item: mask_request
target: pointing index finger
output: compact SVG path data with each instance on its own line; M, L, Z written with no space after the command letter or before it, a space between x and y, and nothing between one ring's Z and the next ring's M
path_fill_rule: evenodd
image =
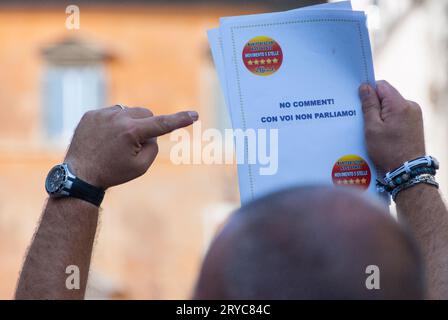
M174 114L149 117L148 118L136 119L138 130L138 134L140 138L144 140L164 135L173 131L177 129L185 127L190 125L197 121L199 117L197 112L193 111L186 111Z

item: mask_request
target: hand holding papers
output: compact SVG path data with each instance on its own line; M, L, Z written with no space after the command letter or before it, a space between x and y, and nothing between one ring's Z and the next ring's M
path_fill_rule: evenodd
M215 63L235 132L241 200L243 204L265 194L290 186L302 184L326 184L351 186L375 194L376 173L365 148L362 113L358 90L362 83L375 84L370 45L365 13L352 11L349 2L335 3L279 13L221 18L219 29L209 30L209 39ZM278 164L276 168L266 168L260 158L256 161L257 150L261 145L265 152L278 153ZM264 147L257 139L265 139ZM243 147L238 148L239 141Z

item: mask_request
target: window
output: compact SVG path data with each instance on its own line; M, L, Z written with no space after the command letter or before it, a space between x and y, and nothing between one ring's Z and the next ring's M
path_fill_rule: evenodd
M104 92L104 78L103 71L101 66L76 66L70 67L50 66L46 73L44 98L45 100L45 124L48 137L64 143L69 141L78 122L86 111L104 106L105 99Z
M47 50L45 54L47 61L47 65L44 76L43 87L44 127L46 135L50 142L58 143L65 145L69 142L77 125L83 114L89 110L95 109L104 106L106 101L105 86L105 73L103 65L103 55L96 48L94 49L78 42L70 41L66 41Z

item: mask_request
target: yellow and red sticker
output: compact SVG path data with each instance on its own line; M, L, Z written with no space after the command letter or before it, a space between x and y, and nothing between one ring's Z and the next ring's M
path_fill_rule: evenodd
M339 186L348 186L363 190L367 190L369 188L371 181L371 171L367 162L363 158L356 155L347 155L337 160L333 168L332 173L332 178L334 185Z
M248 70L252 72L253 74L261 76L268 76L274 74L281 67L283 60L283 53L279 44L272 38L265 36L260 36L252 39L245 44L242 54L243 61Z

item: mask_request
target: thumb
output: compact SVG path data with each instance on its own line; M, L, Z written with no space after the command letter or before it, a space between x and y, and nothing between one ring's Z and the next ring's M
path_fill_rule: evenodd
M381 113L381 104L378 96L375 90L368 84L365 84L360 87L359 93L361 100L362 104L362 108L364 116L365 124L367 126L378 123L382 121L380 113Z

